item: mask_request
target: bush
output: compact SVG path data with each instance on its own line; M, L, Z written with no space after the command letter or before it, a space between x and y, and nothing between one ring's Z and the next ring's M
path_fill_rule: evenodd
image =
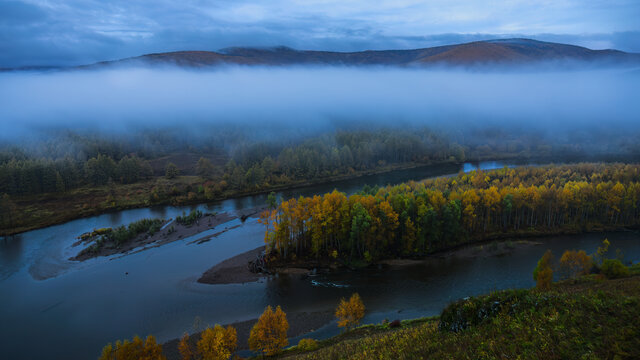
M607 259L603 261L601 268L602 273L608 278L611 279L625 277L629 275L629 270L620 260L616 259Z
M298 349L304 351L310 351L315 350L318 348L318 344L316 340L314 339L305 338L300 340L297 346Z
M193 224L203 217L203 213L199 210L193 210L195 211L191 211L188 215L183 214L182 216L177 216L176 218L176 222L183 225L188 226L189 226Z

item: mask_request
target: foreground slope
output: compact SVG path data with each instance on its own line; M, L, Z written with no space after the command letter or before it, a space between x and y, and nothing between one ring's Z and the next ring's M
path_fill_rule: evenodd
M555 284L549 292L541 292L535 289L501 291L493 294L465 299L451 305L444 310L440 319L428 319L404 323L402 327L396 330L383 326L366 326L322 342L319 349L305 352L294 348L281 355L282 359L494 359L502 358L541 359L630 359L640 356L640 324L636 321L640 310L640 276L615 280L604 280L595 276Z

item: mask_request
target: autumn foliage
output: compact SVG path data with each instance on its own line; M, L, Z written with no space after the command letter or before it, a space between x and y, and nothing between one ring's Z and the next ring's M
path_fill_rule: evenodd
M335 315L338 320L338 326L343 327L350 328L359 324L360 320L364 317L365 307L358 293L354 293L348 301L342 298L336 310Z
M576 231L598 227L636 226L640 224L640 165L621 165L580 164L562 166L507 168L490 171L474 171L451 177L445 177L381 188L368 188L352 196L336 191L319 196L294 198L281 202L277 209L265 211L260 222L266 225L265 242L270 253L280 258L299 257L332 259L332 253L345 260L365 259L373 261L383 258L424 255L459 244L482 240L496 235L530 233L553 233L567 230Z
M178 345L178 349L181 356L181 360L190 360L194 359L193 354L189 341L189 337L188 333L185 333L181 338L179 343Z
M162 346L156 342L155 336L149 335L144 342L140 337L135 336L132 341L126 340L122 342L118 341L113 345L110 343L103 348L100 360L138 360L142 359L149 360L164 360L166 359L162 352Z
M563 253L559 262L559 271L561 275L565 278L573 278L579 276L588 274L592 266L593 262L592 258L583 250L578 251L572 250L568 250Z
M213 329L209 327L202 332L201 337L197 344L197 348L202 360L227 360L235 350L237 346L237 334L236 329L230 326L225 328L220 325L216 324Z
M550 288L553 280L553 255L551 251L547 250L538 262L536 267L533 273L533 277L536 282L536 286L538 289L545 290Z
M281 348L288 344L287 333L289 326L286 316L279 305L274 312L270 305L268 306L258 320L258 321L251 330L249 340L250 350L263 352L266 355L273 355L279 352Z

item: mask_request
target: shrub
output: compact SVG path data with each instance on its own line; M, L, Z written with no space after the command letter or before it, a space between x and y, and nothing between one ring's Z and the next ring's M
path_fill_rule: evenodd
M629 270L620 260L616 259L607 259L603 261L601 268L602 273L608 278L611 279L625 277L629 275Z
M314 339L306 338L300 340L297 346L298 349L304 351L310 351L315 350L318 348L318 344L316 340Z
M191 211L188 215L183 214L182 216L177 216L176 218L176 222L183 225L188 226L189 226L193 224L203 217L203 213L199 210L193 210L195 211Z

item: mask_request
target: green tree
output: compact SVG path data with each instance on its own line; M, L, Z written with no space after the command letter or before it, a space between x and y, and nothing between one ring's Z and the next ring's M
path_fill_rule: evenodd
M168 179L172 179L176 178L179 174L179 171L176 165L170 162L166 165L165 170L165 177Z
M208 179L212 177L214 173L214 167L210 160L206 158L202 157L197 161L196 167L197 175L203 178Z
M275 192L272 191L268 196L267 198L267 202L269 209L273 209L272 210L277 208L277 200Z
M13 202L8 194L3 194L0 198L0 225L7 227L13 227L14 219L16 208L15 202Z

